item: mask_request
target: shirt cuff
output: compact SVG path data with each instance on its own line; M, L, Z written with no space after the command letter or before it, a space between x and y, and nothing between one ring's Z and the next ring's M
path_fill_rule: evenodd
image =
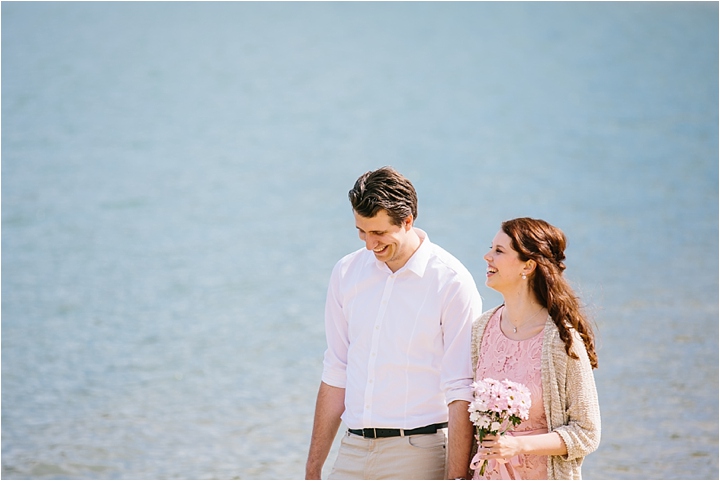
M462 401L471 402L474 400L472 387L468 383L468 386L459 388L449 389L446 393L446 404L448 405L455 401L462 400Z
M325 368L322 374L322 382L331 386L341 388L346 388L346 373L344 370Z

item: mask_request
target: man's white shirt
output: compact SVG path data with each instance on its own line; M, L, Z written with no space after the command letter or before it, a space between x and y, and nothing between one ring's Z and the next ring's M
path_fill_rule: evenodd
M425 232L415 228L423 242L404 266L394 273L370 251L363 248L344 257L334 266L328 289L325 313L326 334L328 345L324 358L323 383L346 389L343 420L350 429L371 428L392 428L411 429L448 420L448 404L456 400L472 401L471 383L473 375L470 356L471 323L482 314L482 302L471 274L455 257L431 242Z

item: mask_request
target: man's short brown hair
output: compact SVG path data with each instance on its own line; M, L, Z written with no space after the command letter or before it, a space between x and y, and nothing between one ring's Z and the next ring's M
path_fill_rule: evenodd
M409 216L413 216L413 222L417 217L417 194L411 182L401 174L391 167L387 166L376 170L367 172L359 177L348 195L353 208L356 213L364 217L371 218L375 216L381 208L386 210L393 223L399 226Z

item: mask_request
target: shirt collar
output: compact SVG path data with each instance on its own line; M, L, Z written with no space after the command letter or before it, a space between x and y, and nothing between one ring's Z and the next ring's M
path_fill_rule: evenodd
M421 243L418 248L408 260L405 265L396 272L396 275L406 270L410 271L421 277L423 276L431 255L431 242L426 232L421 229L413 227L415 231L421 239ZM380 269L391 272L389 268L384 262L379 261L373 257L376 265Z

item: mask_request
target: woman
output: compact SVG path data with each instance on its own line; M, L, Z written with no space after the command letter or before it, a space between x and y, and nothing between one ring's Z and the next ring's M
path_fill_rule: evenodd
M504 304L484 313L473 325L473 364L476 368L476 380L491 378L522 383L531 390L530 417L505 435L486 437L478 448L473 467L488 459L488 465L482 478L476 468L474 479L580 479L582 459L597 448L600 440L600 416L596 389L592 371L597 365L592 327L581 312L577 298L563 276L566 238L562 231L544 221L530 218L518 218L503 223L484 259L488 263L486 285L503 294Z

